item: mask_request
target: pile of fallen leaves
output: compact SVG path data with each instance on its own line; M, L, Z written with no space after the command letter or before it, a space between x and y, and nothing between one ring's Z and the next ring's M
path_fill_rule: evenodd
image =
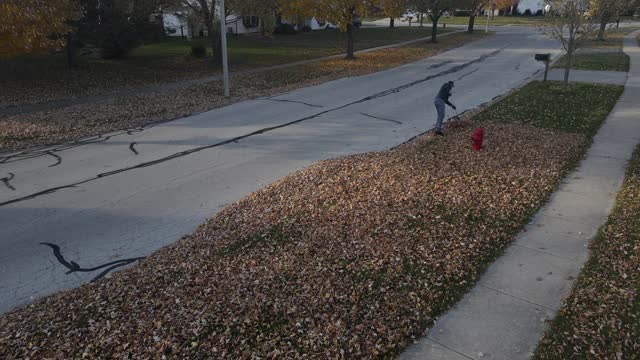
M152 124L198 113L254 98L285 93L298 88L310 86L345 77L360 76L422 59L486 36L485 34L453 34L443 38L438 44L418 43L398 48L382 50L358 55L357 61L346 61L342 59L336 59L247 75L239 75L232 78L232 98L225 98L221 82L217 81L176 90L113 98L88 104L75 105L53 110L6 116L0 116L0 152L18 150L35 146L56 144L96 135L124 129L133 129Z
M41 300L0 317L0 358L158 358L162 356L181 358L367 358L393 355L422 333L438 315L455 303L550 195L572 162L581 154L589 140L586 135L555 132L523 124L483 123L487 136L487 146L482 152L472 152L469 138L476 125L468 119L449 126L446 138L423 136L392 150L324 161L289 176L230 205L189 236L161 250L134 267L97 282Z
M558 317L539 345L535 359L640 359L640 171L640 148L637 149L629 166L624 184L617 197L617 204L608 221L601 229L598 237L591 245L591 256L571 293L565 301Z

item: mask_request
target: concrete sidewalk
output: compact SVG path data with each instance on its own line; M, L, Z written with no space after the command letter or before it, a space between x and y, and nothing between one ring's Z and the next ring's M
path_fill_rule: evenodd
M595 83L602 84L625 85L628 73L619 71L605 71L583 70L579 70L571 69L569 82L584 83ZM563 81L565 70L563 69L551 69L548 75L548 80Z
M577 171L571 174L548 203L516 239L514 244L492 265L474 288L452 309L441 317L427 334L400 356L401 359L527 359L532 355L549 322L555 315L589 255L588 244L608 216L624 177L625 166L640 138L640 55L640 49L635 39L639 31L625 37L625 52L630 55L632 64L624 94L595 138L594 143Z

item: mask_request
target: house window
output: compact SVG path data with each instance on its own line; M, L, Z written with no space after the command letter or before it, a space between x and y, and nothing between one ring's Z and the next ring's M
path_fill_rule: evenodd
M250 16L244 16L243 19L243 23L246 28L253 28L258 27L259 23L259 18L256 16L252 16L254 15Z

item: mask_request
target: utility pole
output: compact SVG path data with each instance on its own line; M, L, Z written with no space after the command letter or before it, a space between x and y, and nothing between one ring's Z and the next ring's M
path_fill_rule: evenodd
M490 18L492 14L493 10L492 11L493 5L493 1L491 1L489 5L489 11L487 14L487 19L485 31L487 34L489 30L489 26Z
M220 4L219 8L220 10L221 42L222 52L223 70L224 92L225 97L229 97L230 95L229 75L228 64L228 59L227 44L226 31L225 0L219 0Z

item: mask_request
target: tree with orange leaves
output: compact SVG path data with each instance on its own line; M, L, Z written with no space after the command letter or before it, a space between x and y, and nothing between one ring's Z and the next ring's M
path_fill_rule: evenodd
M400 17L406 12L407 8L407 0L382 0L381 3L384 15L390 18L390 28L395 28L395 19Z
M513 10L518 6L519 0L493 0L493 8L498 10L509 11L510 14L513 14Z
M321 20L332 23L339 27L342 31L347 33L347 59L354 59L354 22L357 16L365 15L372 1L364 0L280 0L280 10L284 16L297 18L314 16Z
M65 41L64 36L72 30L69 21L79 16L77 5L74 0L2 0L0 4L0 57L9 57L23 54L43 52L50 49L62 47Z

